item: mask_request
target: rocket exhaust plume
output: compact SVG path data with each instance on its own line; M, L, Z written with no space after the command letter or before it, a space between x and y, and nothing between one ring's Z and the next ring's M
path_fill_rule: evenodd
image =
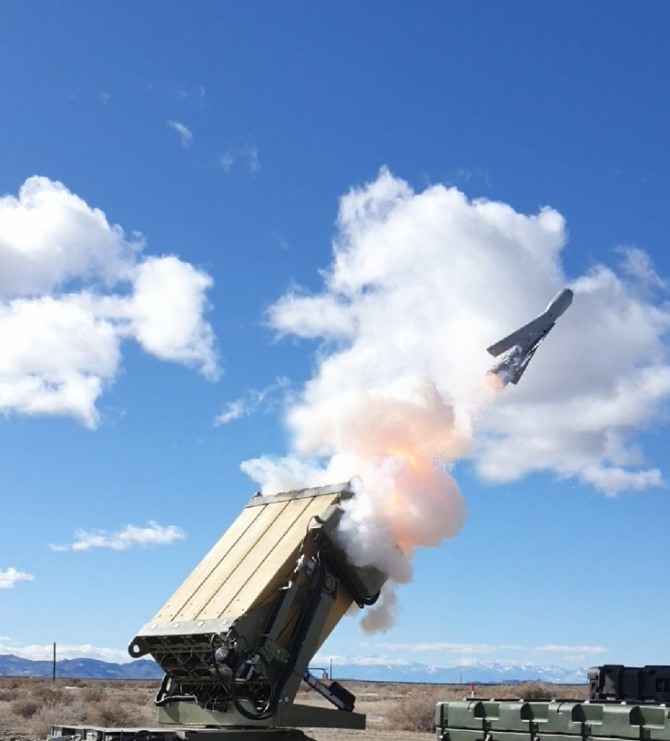
M263 480L269 492L350 479L355 496L343 504L344 512L337 536L355 566L374 566L390 576L377 605L366 609L361 625L366 632L385 631L391 626L398 607L395 585L410 582L413 574L411 560L416 547L436 547L445 539L457 535L465 517L465 505L456 482L449 472L450 464L469 453L474 411L494 395L483 386L471 395L472 408L460 412L440 394L432 382L425 378L407 380L374 392L352 392L339 396L337 405L325 401L320 409L307 400L290 414L290 421L296 428L296 448L304 456L316 453L330 458L325 468L307 467L288 459L272 462L265 460L247 462L243 469L255 478Z
M360 625L366 633L382 632L390 629L399 608L395 585L410 582L413 575L411 559L416 547L437 547L443 540L457 535L465 518L465 505L456 481L448 472L453 463L469 453L474 424L479 413L496 395L485 381L472 388L464 398L470 404L457 411L454 405L444 400L433 384L424 378L406 391L407 397L399 400L397 387L393 398L367 395L360 399L360 408L351 407L343 428L343 439L339 440L339 452L330 460L333 474L350 470L359 472L350 483L356 496L344 504L344 514L339 530L341 542L353 563L358 566L373 565L390 576L375 607L366 609Z

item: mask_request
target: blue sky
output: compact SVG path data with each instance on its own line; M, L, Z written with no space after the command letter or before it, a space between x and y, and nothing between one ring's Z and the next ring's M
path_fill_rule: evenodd
M492 660L587 666L596 663L663 663L670 650L662 618L670 601L658 584L670 512L665 459L670 382L668 284L668 21L667 3L419 3L132 3L4 4L0 9L0 337L0 441L0 653L47 656L55 639L64 654L123 658L126 644L179 585L258 488L307 486L361 476L375 513L388 510L389 486L403 486L414 579L398 588L395 621L385 633L366 634L354 618L340 623L321 655L449 665ZM563 284L573 287L576 298L519 383L494 397L480 387L490 360L484 348L541 311ZM421 461L439 460L421 481L394 447L399 436ZM378 523L393 528L381 515L365 532L360 558L380 559Z

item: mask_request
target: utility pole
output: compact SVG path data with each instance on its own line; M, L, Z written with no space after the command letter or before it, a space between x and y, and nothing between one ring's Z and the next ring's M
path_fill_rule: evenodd
M52 675L52 681L55 682L56 678L56 642L53 642L53 654Z

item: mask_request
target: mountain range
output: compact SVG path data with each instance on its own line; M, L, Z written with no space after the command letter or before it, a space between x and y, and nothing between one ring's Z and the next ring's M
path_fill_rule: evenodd
M115 663L89 658L77 658L60 660L56 662L56 676L60 678L121 679L160 679L164 673L153 660L141 659L124 663ZM48 660L30 660L12 654L0 655L0 676L25 677L52 677L53 667L53 662Z
M332 669L333 679L341 678L372 681L383 681L446 684L478 683L483 684L511 683L525 681L539 681L558 684L582 684L587 682L587 669L568 669L556 666L523 664L507 664L493 662L489 663L477 663L465 666L436 667L418 663L410 663L401 665L377 663L373 664L352 664L334 665Z
M376 658L374 663L363 663L337 664L332 667L333 678L393 682L449 684L454 683L509 683L527 680L563 684L584 684L587 679L586 669L566 669L561 667L524 664L479 663L466 666L436 667L418 663L398 664L386 664ZM152 659L143 659L122 663L115 663L87 658L57 660L56 667L56 676L60 678L74 678L124 680L134 679L159 680L164 673ZM35 661L9 654L0 656L0 676L27 677L51 677L53 668L52 661Z

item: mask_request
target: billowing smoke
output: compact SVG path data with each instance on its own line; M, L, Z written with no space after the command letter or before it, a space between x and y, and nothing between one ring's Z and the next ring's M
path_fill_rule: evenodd
M575 477L609 494L660 484L660 471L647 468L634 438L637 430L657 418L670 391L670 369L664 336L670 324L668 309L655 296L665 288L643 251L626 249L618 272L601 265L575 280L567 280L561 265L561 251L566 241L564 217L549 207L527 216L503 203L467 199L458 189L436 185L418 193L383 168L375 181L342 197L331 264L324 274L324 289L315 295L290 291L269 308L269 323L280 333L321 342L316 371L286 413L292 436L292 454L276 459L265 457L245 462L242 468L261 484L265 493L356 479L357 496L347 505L341 533L353 562L381 567L395 584L410 581L413 549L434 546L457 533L464 519L464 503L450 471L454 461L468 455L483 476L493 481L513 481L532 471L548 471L560 477ZM576 291L575 303L533 360L520 385L496 397L495 378L484 376L492 360L483 349L543 311L549 299L568 283ZM397 604L392 589L384 594L378 611L369 612L364 628L386 629Z

